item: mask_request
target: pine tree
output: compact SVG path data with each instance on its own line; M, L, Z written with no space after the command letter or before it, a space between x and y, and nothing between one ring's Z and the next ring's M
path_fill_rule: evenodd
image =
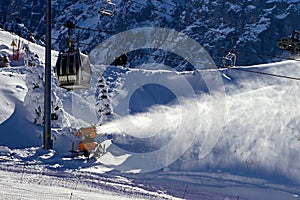
M99 118L98 125L101 125L106 122L111 120L112 118L112 111L109 98L107 86L105 82L105 79L101 76L100 75L97 85L97 93L98 95L96 99L96 107L98 114Z

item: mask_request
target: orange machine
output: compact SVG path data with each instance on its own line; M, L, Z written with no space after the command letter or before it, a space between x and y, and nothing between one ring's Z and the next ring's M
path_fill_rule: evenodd
M94 126L93 126L85 128L83 127L78 130L75 135L82 138L82 142L86 149L90 152L96 149L97 143L95 141L96 135L97 137L96 131L96 127ZM81 146L80 148L82 148Z

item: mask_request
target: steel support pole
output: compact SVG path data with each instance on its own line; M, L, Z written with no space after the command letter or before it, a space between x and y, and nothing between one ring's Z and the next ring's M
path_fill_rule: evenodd
M45 61L45 80L44 101L44 135L43 148L46 149L52 149L51 130L51 0L46 0L46 40Z

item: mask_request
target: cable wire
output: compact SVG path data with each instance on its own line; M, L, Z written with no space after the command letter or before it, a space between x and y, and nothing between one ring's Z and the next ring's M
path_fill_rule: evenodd
M291 60L300 61L299 59L296 59L283 56L275 56L264 54L259 54L254 52L236 51L236 53L241 54L250 55L254 55L262 57L275 58L287 60ZM118 33L113 31L102 29L95 29L86 27L76 26L77 29L89 31L104 33L111 35L117 34ZM217 30L213 28L209 28L208 31L211 31L228 37L229 36L225 33L220 32ZM213 46L205 46L205 47L218 51L224 51L227 49L225 48L217 48ZM65 24L63 24L52 22L52 26L53 25L57 27L65 27ZM77 42L78 44L88 46L96 46L91 44L82 42ZM175 17L174 15L171 15L154 7L153 9L162 13ZM129 0L132 2L143 6L147 6L146 5L133 0ZM167 41L160 41L163 42L168 42L176 44L178 44L179 43L169 40L165 40ZM47 23L43 20L39 20L31 19L42 23ZM170 4L159 0L160 3L168 5ZM9 13L11 14L5 14L9 16L14 15L14 13L13 13ZM60 41L60 39L54 38L52 38L53 40ZM236 36L230 36L230 38L239 38ZM261 48L254 44L251 45L258 47L256 48ZM273 40L273 38L268 37L268 38ZM171 6L175 7L177 6L173 5ZM191 21L190 21L188 22L195 23ZM262 37L266 37L268 36L264 36ZM153 56L157 56L159 55L155 55Z
M239 68L232 67L227 69L236 70L237 70L246 72L259 74L264 75L271 76L275 77L288 79L300 81L300 77L294 77L283 75L275 74L264 72L262 72L251 70Z

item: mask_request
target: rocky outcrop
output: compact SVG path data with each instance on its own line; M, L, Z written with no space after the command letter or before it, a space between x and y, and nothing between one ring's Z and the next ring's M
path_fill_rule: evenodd
M147 26L169 28L187 34L206 48L217 64L221 65L221 58L231 49L235 49L237 53L237 65L249 65L268 62L278 60L282 52L276 45L277 41L283 36L289 36L294 29L300 29L300 25L298 21L300 14L300 0L286 0L282 1L276 0L247 0L242 1L206 0L193 1L179 0L147 1L132 1L115 0L116 6L116 14L112 17L102 16L97 13L103 6L104 1L80 0L56 0L52 1L53 27L53 48L58 49L67 48L66 35L66 30L62 25L68 20L72 20L81 28L73 32L73 39L80 42L80 48L89 52L104 40L120 32L135 28ZM45 14L45 3L37 0L14 0L7 4L0 4L0 21L2 25L7 27L9 23L17 20L22 23L33 33L43 38L45 34L44 22ZM151 60L161 63L166 63L168 59L169 54L163 53L159 56L153 56L153 51L150 50L145 53L151 54ZM132 55L129 54L129 59L139 61L138 64L146 62L148 58L144 56ZM137 65L137 63L130 63L133 65Z

